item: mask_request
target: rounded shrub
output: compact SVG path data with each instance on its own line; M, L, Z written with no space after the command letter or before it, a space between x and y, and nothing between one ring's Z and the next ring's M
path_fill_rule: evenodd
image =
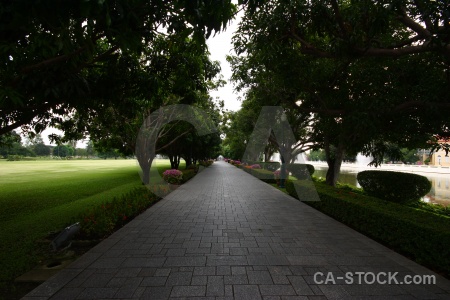
M310 176L315 172L315 169L313 165L307 164L287 164L287 168L292 174L294 176L299 180L302 180L310 178L309 176L308 178L308 172Z
M382 199L398 203L405 204L419 201L421 197L425 196L431 190L431 182L425 177L420 175L400 172L386 171L363 171L357 174L357 180L367 194Z

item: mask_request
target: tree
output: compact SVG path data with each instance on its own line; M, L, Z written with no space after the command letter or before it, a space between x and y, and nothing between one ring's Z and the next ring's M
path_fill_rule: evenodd
M206 45L200 45L192 39L181 36L156 38L152 48L147 50L144 57L130 56L122 56L108 67L108 73L99 73L95 79L108 87L100 93L93 95L91 107L78 112L60 124L60 128L65 132L65 139L79 139L87 135L99 147L107 149L111 148L117 149L125 155L131 155L135 149L137 134L146 117L162 106L180 103L184 104L207 103L207 92L223 82L214 79L220 71L218 63L209 60ZM130 76L126 76L128 70L134 70ZM113 100L105 104L106 99Z
M6 134L2 135L0 135L0 147L8 147L12 145L14 143L21 143L21 138L19 134L18 135L15 131L11 131Z
M93 142L90 140L87 145L86 148L86 155L87 157L92 156L96 155L95 154L95 150Z
M35 156L34 152L28 148L23 146L22 144L22 140L20 136L20 135L13 131L12 131L7 134L0 136L0 155L4 157L5 158L9 155L31 156Z
M159 138L157 142L157 153L168 156L173 169L178 169L181 157L186 161L186 168L192 164L196 164L198 160L208 159L219 155L221 141L219 132L201 135L196 131L194 125L184 121L175 121L166 125L163 129L166 133ZM204 98L205 102L200 102L196 104L201 107L213 125L217 128L221 120L220 110L223 108L223 102L219 101L218 103L214 102L210 96Z
M50 147L47 146L43 143L38 143L33 146L33 150L36 155L39 156L49 156L51 152Z
M258 10L247 10L241 25L239 42L245 44L245 38L249 37L253 39L258 34L260 39L265 39L260 33L268 33L267 39L276 34L280 40L287 39L294 41L299 46L298 50L305 54L317 57L328 58L389 57L394 58L424 53L433 53L443 61L450 56L449 36L450 32L449 22L450 18L448 2L444 1L421 0L415 1L341 1L331 0L305 1L294 1L283 0L279 1L266 1L260 4Z
M415 47L422 42L422 37L412 37L411 24L405 24L407 18L402 9L382 7L378 2L341 2L303 1L292 2L282 1L267 1L257 12L245 14L234 41L236 51L247 55L234 59L234 78L241 82L241 87L255 86L267 89L271 80L276 83L273 90L285 93L285 97L279 98L282 104L304 113L313 114L312 131L310 135L317 147L325 149L328 165L327 184L335 185L342 161L346 154L353 156L359 151L373 156L375 165L381 162L383 155L392 150L388 145L394 141L404 147L418 147L426 142L434 132L446 132L446 117L441 108L449 106L446 50L439 46ZM383 49L381 45L403 43L394 49ZM406 16L417 12L412 4L407 7ZM363 53L358 50L365 40L369 42L364 46L367 51ZM294 96L288 98L287 90ZM444 39L443 34L435 39ZM408 47L408 38L413 38ZM435 11L442 9L432 6Z
M28 136L26 139L26 147L36 155L39 156L49 156L51 152L51 148L45 145L42 136L39 134L37 134L33 136Z
M59 124L65 116L91 108L91 103L98 107L98 103L91 101L90 96L112 86L89 81L100 72L106 72L110 62L114 62L121 57L139 57L152 47L155 41L161 36L168 35L190 36L201 44L211 33L221 31L236 12L236 6L232 4L231 0L218 2L213 0L201 1L189 1L179 0L155 3L142 0L118 0L71 2L63 4L59 1L51 0L45 2L20 0L1 3L0 11L0 36L2 40L0 70L0 109L2 113L0 120L0 136L20 126L25 131L41 132L46 126ZM133 69L125 70L124 76L132 76ZM111 99L103 99L103 103L107 104Z
M67 145L59 145L54 148L53 149L53 156L62 157L74 156L73 155L73 151L74 151L72 147Z
M314 150L310 152L308 156L308 160L313 161L324 161L326 160L326 156L325 151L321 150Z
M417 163L420 159L420 158L417 153L417 149L411 149L403 148L402 150L401 148L402 157L401 161L406 164L413 164Z
M84 157L88 157L88 153L86 148L76 148L75 151L75 155L81 157L86 156Z

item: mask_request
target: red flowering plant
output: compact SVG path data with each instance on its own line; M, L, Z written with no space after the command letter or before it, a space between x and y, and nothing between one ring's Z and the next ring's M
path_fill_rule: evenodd
M130 192L103 204L89 208L79 216L81 228L80 232L81 238L94 239L104 238L127 223L159 200L160 198L146 188L137 188Z
M183 174L181 171L174 169L169 169L171 170L166 170L163 174L163 179L167 182L173 184L181 184L183 178Z
M261 166L258 164L254 164L250 166L252 170L253 169L261 169Z

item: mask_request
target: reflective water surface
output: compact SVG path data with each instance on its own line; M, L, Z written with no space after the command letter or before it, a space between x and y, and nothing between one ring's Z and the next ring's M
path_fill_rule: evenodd
M441 204L446 206L450 206L450 175L438 174L434 175L428 174L419 174L427 177L432 183L432 188L429 193L424 197L423 201L428 202ZM352 185L360 187L357 181L356 177L358 172L356 171L342 169L338 181L342 183L346 183ZM315 166L315 171L313 175L317 177L321 177L325 178L327 169L326 167Z

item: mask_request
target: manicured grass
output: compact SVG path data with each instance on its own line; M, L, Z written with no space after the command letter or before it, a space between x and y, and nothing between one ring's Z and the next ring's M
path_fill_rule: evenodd
M136 187L141 186L136 160L84 160L62 161L11 161L0 160L0 270L0 287L6 285L12 280L36 264L39 253L36 253L36 240L44 238L50 231L59 231L69 224L76 222L80 213L91 206L97 205L128 192ZM171 167L168 160L158 160L157 166L160 173ZM183 164L180 169L184 168Z

